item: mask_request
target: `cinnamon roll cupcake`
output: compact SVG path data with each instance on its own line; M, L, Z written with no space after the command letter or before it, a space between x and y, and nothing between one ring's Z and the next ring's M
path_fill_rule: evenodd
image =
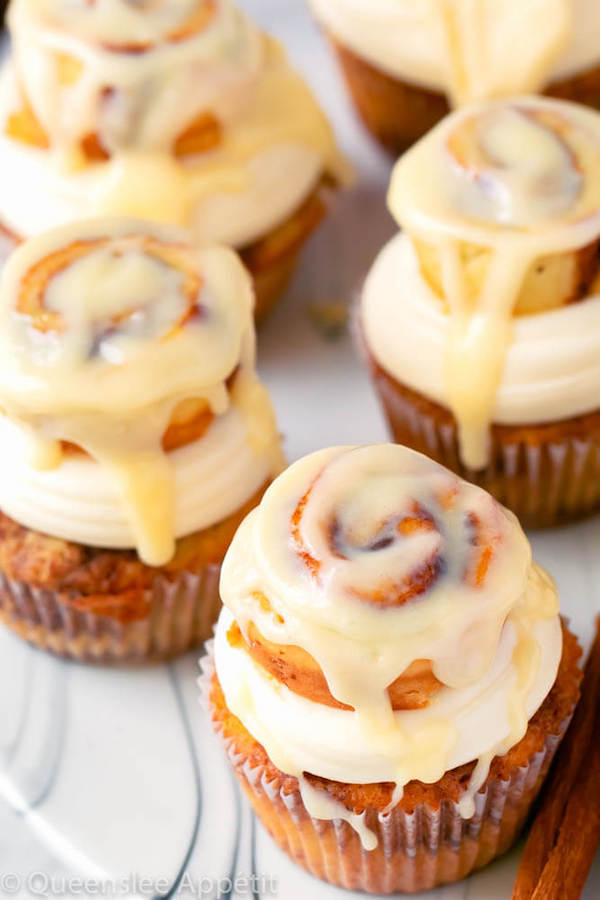
M346 166L338 154L331 129L303 80L289 65L281 46L258 30L229 0L183 0L177 3L119 0L14 0L8 17L13 49L0 77L0 221L9 239L17 240L72 221L98 215L133 215L189 228L200 241L213 241L237 248L255 280L258 317L268 310L285 286L303 244L325 213L333 188L346 174Z
M517 837L577 702L580 678L577 641L560 622L554 582L532 561L530 547L515 517L481 490L413 451L392 444L322 450L296 463L277 479L237 532L224 563L220 587L225 606L217 627L213 658L201 680L211 717L237 775L259 818L283 850L312 874L343 887L376 893L415 892L458 880L505 851Z
M585 108L553 100L529 98L479 106L452 114L397 163L389 193L389 206L403 231L382 250L365 283L359 317L359 330L369 366L395 440L424 452L487 489L531 527L551 525L587 514L600 507L600 115Z
M233 251L222 248L197 249L179 230L128 219L114 219L64 227L24 243L11 257L4 270L0 290L0 429L3 457L0 473L0 621L30 642L64 656L91 661L141 661L174 656L208 637L219 610L218 579L221 561L237 527L281 466L280 444L270 402L255 373L251 282Z
M388 149L397 155L432 128L452 107L520 94L541 92L600 108L600 7L596 0L510 0L495 3L482 0L308 0L330 39L358 111L370 132Z

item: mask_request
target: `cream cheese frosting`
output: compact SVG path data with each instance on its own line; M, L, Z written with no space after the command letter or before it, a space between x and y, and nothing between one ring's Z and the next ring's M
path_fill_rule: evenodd
M0 506L4 513L27 527L62 539L105 548L130 548L136 545L136 537L115 484L105 469L89 456L79 455L66 456L58 467L40 470L31 465L27 452L27 439L20 430L5 419L0 419L0 430L3 452L3 469L0 475ZM268 454L256 452L250 443L247 424L241 411L234 404L227 412L216 419L202 438L169 453L175 486L174 537L179 538L211 526L236 512L271 479L274 470ZM272 415L268 406L265 414Z
M434 0L309 0L316 16L338 40L379 68L398 78L447 95L455 104L537 91L549 83L579 74L600 64L600 7L595 0Z
M590 296L585 301L545 312L515 318L510 342L492 410L492 421L509 425L546 423L580 415L598 409L600 378L600 296ZM409 236L399 233L383 248L365 282L360 317L367 345L378 364L397 380L446 407L450 405L444 362L450 327L449 315L444 312L439 300L422 276L416 252Z
M575 297L578 302L552 313L538 312L533 325L526 321L517 327L521 342L512 355L512 369L506 373L508 354L515 343L516 309L534 276L552 262L576 264L579 252L596 253L594 246L600 236L600 117L596 112L564 102L534 97L477 105L451 114L396 163L387 199L392 214L438 273L440 309L446 314L443 320L424 312L413 326L435 335L444 321L443 394L458 423L460 452L463 464L473 471L487 466L489 451L489 426L499 405L503 417L519 416L514 424L558 418L559 414L539 405L537 371L560 392L556 409L590 410L598 372L593 360L595 334L581 336L581 366L573 378L577 364L572 341L578 324L597 322L596 298ZM373 326L379 301L374 299L373 284L388 293L381 267L390 265L387 251L369 283L363 316L374 342L374 354L390 372L390 354L380 333L389 323ZM525 366L522 340L536 330L538 321L544 338L568 322L557 346L557 360L540 360L538 351ZM502 384L533 377L537 379L528 391L512 392L515 404L505 405L506 392L500 396ZM429 382L428 394L441 389L434 384L439 364L430 375L420 371L406 382L418 390L416 382ZM430 311L427 295L413 276L417 293L407 301L416 304L418 295ZM579 279L557 299L564 305L580 284ZM546 281L537 308L543 310L550 287ZM410 253L401 254L410 277ZM404 287L400 281L394 288L399 299ZM399 343L398 356L405 351Z
M215 652L216 671L228 705L281 771L297 777L308 812L319 818L347 818L359 831L366 847L373 847L373 836L356 816L309 786L304 773L353 784L395 782L394 802L398 802L407 781L436 782L448 769L473 760L479 760L460 806L465 818L474 814L474 796L485 780L492 758L509 750L525 733L528 721L545 699L556 677L562 646L556 591L549 577L532 562L530 547L515 517L480 489L466 483L423 456L398 445L324 449L294 464L269 487L260 506L245 519L229 549L222 571L221 593L225 608L218 625ZM334 709L298 695L264 671L245 649L230 644L226 635L234 619L244 635L251 623L268 642L301 647L317 661L333 697L350 709ZM424 709L393 711L386 688L416 660L429 660L442 687Z
M136 547L144 562L160 566L173 555L175 538L215 523L242 506L281 466L280 444L270 402L254 371L253 297L249 277L232 250L194 247L184 232L131 219L117 219L67 226L26 242L11 257L3 273L0 290L0 405L7 419L2 426L7 461L0 484L0 506L18 521L56 536L107 547ZM170 451L163 449L163 437L183 406L211 414L207 433ZM68 449L71 444L87 453L87 458Z
M292 70L277 42L261 34L229 0L159 3L150 7L123 0L100 0L96 3L46 3L41 0L15 0L10 13L13 54L5 64L0 92L0 173L0 219L18 235L27 235L80 218L102 215L136 215L193 229L197 237L241 247L252 243L291 215L324 178L345 179L347 168L337 151L332 131L303 80ZM192 130L191 150L180 151L179 143ZM91 139L97 156L89 160L84 149ZM34 117L36 139L28 139ZM106 158L97 159L98 147Z

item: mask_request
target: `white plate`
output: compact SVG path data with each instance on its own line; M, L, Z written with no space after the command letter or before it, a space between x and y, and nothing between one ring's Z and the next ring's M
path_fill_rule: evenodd
M256 898L340 900L352 896L315 880L290 863L251 816L198 706L196 653L169 666L123 671L69 665L33 650L5 632L0 632L0 896L150 896L180 892L180 896ZM324 445L385 440L386 432L378 406L348 338L327 341L315 326L308 309L351 300L377 250L394 229L383 203L390 164L364 136L354 119L334 64L300 0L247 0L242 4L289 45L294 59L308 76L336 125L341 141L360 169L361 184L339 202L335 215L312 241L287 298L260 335L260 368L272 391L290 460ZM595 611L600 610L600 519L534 537L535 554L557 579L564 609L581 638L588 643ZM469 880L425 896L448 900L507 900L518 864L518 850ZM589 900L600 895L600 868L597 863L584 897ZM238 891L229 891L227 879L239 876ZM92 878L86 889L79 886L77 877ZM248 882L253 874L258 876L254 892ZM115 882L100 888L99 881L108 878Z

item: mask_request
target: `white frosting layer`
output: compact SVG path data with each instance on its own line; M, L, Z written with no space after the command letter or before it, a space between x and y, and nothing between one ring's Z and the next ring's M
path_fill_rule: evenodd
M493 421L502 424L527 424L561 420L595 410L600 406L600 297L594 296L580 302L546 312L515 318L493 410ZM443 312L440 302L421 275L417 257L408 235L398 234L383 248L365 282L361 308L361 319L368 348L382 368L400 382L445 406L449 405L445 372L445 355L451 318Z
M247 169L232 181L216 176L212 191L203 184L197 200L186 215L177 214L172 196L162 206L155 204L156 194L147 187L154 183L154 191L159 193L162 171L153 171L151 159L138 159L131 176L136 189L125 195L123 208L110 211L161 220L163 211L165 221L187 218L186 224L198 240L221 243L241 248L260 238L292 214L316 186L323 173L322 155L311 147L293 143L281 143L258 152L249 160ZM34 235L60 225L106 212L108 196L113 195L113 185L119 178L118 162L69 171L57 165L51 154L7 137L4 127L7 114L14 105L14 81L9 62L0 76L0 220L17 235ZM212 155L204 166L199 164L199 184L214 162ZM178 179L174 186L176 194L183 188Z
M529 83L519 84L517 80L530 74L527 63L539 53L546 73L541 85L586 71L600 63L600 6L596 0L506 0L481 0L474 9L473 3L464 4L464 17L472 23L471 42L467 41L465 61L482 54L486 64L486 76L495 88L490 96L531 91L535 86ZM377 66L402 79L439 92L449 92L452 79L446 16L444 0L309 0L317 17L344 44ZM496 84L491 80L497 74Z
M223 609L216 631L215 654L216 670L229 708L259 742L268 747L279 746L298 770L341 782L362 784L394 781L401 763L402 745L399 741L397 757L391 760L362 728L355 713L318 704L296 694L267 674L243 649L233 648L225 637L233 619L229 610ZM510 623L504 629L493 664L479 683L456 689L443 688L425 709L396 711L394 715L399 728L408 735L426 733L428 726L450 716L456 728L456 737L448 757L448 770L486 755L500 744L510 729L507 699L518 675L511 659L517 638ZM555 679L562 646L560 622L556 619L537 622L531 631L540 653L540 662L535 682L528 692L526 706L528 718L533 716L547 695ZM407 752L412 753L413 749L408 741Z
M54 469L40 470L29 464L27 442L20 431L6 419L0 418L0 440L2 447L3 464L0 479L0 508L8 515L27 527L60 538L92 546L116 548L130 548L136 545L136 537L115 484L106 470L89 456L71 454L64 457L61 465ZM246 420L234 405L228 412L215 420L201 439L171 452L167 457L173 470L175 491L174 535L179 538L218 523L241 508L272 477L272 461L266 452L259 453L251 446Z

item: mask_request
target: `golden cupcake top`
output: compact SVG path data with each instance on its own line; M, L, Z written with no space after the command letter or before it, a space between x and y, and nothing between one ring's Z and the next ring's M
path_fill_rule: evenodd
M98 221L63 228L27 242L14 253L4 271L0 291L0 405L6 417L26 435L34 468L56 470L75 453L86 453L110 473L131 523L135 545L145 562L164 564L173 553L175 536L175 466L172 452L196 443L200 448L213 423L237 406L246 418L245 441L254 442L258 456L269 457L274 468L280 451L269 405L254 374L253 296L248 276L233 251L220 248L199 249L180 231L127 219Z
M18 235L32 234L64 222L93 215L135 215L192 228L199 237L239 246L250 244L286 219L323 180L345 177L346 167L337 151L333 133L304 81L291 69L279 44L259 31L230 0L180 0L158 3L106 0L49 3L44 0L14 0L9 16L13 53L4 68L0 89L0 113L3 123L0 155L39 195L34 206L11 194L0 201L0 214L6 227Z
M488 430L508 348L512 342L514 316L545 312L585 298L593 290L598 273L598 241L600 237L600 115L572 104L540 98L524 98L469 108L449 116L400 160L394 171L389 193L390 209L414 245L422 277L451 317L445 367L449 404L460 425L462 461L474 470L487 464Z
M433 782L454 766L480 759L462 804L465 816L473 815L473 796L485 779L492 757L519 742L531 716L551 687L561 653L556 591L550 580L532 561L529 545L515 518L486 494L424 457L396 444L325 449L294 464L269 487L259 507L243 522L227 554L222 571L221 592L225 608L217 637L217 672L229 707L267 751L275 766L302 779L303 772L347 783L396 782L396 801L409 780ZM324 813L325 818L341 815L337 807Z

